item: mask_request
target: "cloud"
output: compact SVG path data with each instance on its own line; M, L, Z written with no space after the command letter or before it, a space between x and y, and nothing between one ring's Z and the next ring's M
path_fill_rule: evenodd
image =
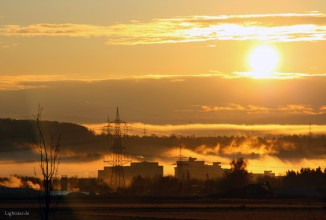
M11 75L3 75L1 76L0 77L0 90L20 90L25 89L40 88L44 88L48 86L42 83L43 82L59 81L66 80L72 80L74 76L62 75Z
M122 144L127 148L127 154L133 158L133 161L143 159L149 161L158 161L162 163L171 165L179 154L179 146L183 144L182 154L187 157L196 157L200 160L204 160L208 163L219 161L228 166L231 159L239 157L244 157L252 161L258 166L265 166L264 169L273 169L282 166L284 171L294 166L301 166L301 161L305 161L304 166L310 166L310 161L320 161L325 160L326 154L326 150L324 146L325 140L325 135L298 135L287 136L286 134L294 133L298 134L301 130L304 134L308 134L308 125L238 125L200 124L178 125L146 125L139 123L132 123L132 132L143 131L144 126L147 131L147 137L130 137L122 139ZM60 147L61 157L60 168L60 173L64 173L68 172L66 168L68 165L76 173L82 173L92 171L96 174L96 170L102 168L105 164L103 163L104 157L108 150L108 145L112 144L112 139L108 140L106 136L94 136L91 132L89 137L83 133L75 132L60 128L56 128L61 131L65 131ZM25 168L23 171L18 168L27 163L26 158L34 162L34 169L38 169L39 165L37 159L31 160L35 153L35 148L29 150L34 153L30 154L24 150L20 155L14 153L20 149L9 147L7 143L5 146L10 150L7 154L1 153L0 166L5 172L9 172L6 162L11 161L11 172L14 173L28 172ZM206 135L213 131L224 131L231 130L230 135L212 136ZM319 131L325 132L325 125L313 125L312 131L315 134ZM188 133L202 131L206 132L204 136L195 138ZM260 130L268 133L283 134L279 136L272 136L268 135L256 136ZM189 137L170 136L173 132L183 131ZM166 137L159 137L151 136L155 130ZM269 163L269 159L273 159L275 163ZM18 185L20 181L11 181ZM78 126L78 128L88 132L87 130ZM99 128L105 125L96 125ZM33 172L33 167L28 171ZM245 131L240 134L239 130ZM20 148L23 143L19 144ZM320 164L324 165L325 161ZM142 158L138 157L142 154ZM284 166L286 164L290 166Z
M325 106L320 106L319 108L315 109L310 105L298 104L291 104L280 106L272 107L268 107L252 105L245 105L233 104L229 104L225 106L211 106L205 105L201 106L201 111L206 112L218 112L237 111L244 112L250 114L270 114L274 113L289 114L293 114L314 115L321 115L326 113L326 109Z
M12 188L20 188L22 186L22 182L21 181L18 177L14 176L10 176L10 179L2 181L1 183L0 181L0 185L5 187Z
M6 180L0 180L0 186L10 188L20 188L24 186L28 186L26 187L30 188L37 190L40 190L40 185L29 180L25 181L21 178L17 176L11 176Z
M143 74L128 75L108 74L103 75L97 74L92 74L91 76L76 74L63 74L57 75L53 74L23 75L4 75L0 76L0 90L19 90L41 88L48 88L50 85L50 83L59 82L81 82L88 83L104 81L115 80L136 80L167 79L173 82L182 82L190 78L221 78L226 79L249 78L253 78L250 72L223 73L216 71L211 71L207 74L193 74L189 75L185 74ZM326 74L298 73L275 73L267 78L276 79L298 79L312 77L325 77ZM216 109L221 108L235 109L235 106L219 107L215 106ZM250 106L254 108L259 106ZM259 109L264 111L267 109ZM185 111L184 109L179 111ZM186 110L189 111L194 111L192 110ZM240 108L242 106L237 106Z
M1 42L0 43L0 49L3 48L9 48L18 46L19 45L15 43Z
M286 137L276 139L252 137L234 137L224 138L224 140L219 140L217 145L204 144L197 146L186 145L182 150L182 155L185 157L194 157L209 164L216 162L221 162L223 168L229 168L231 160L236 158L243 157L249 160L249 166L248 168L250 172L261 173L267 170L271 170L276 173L284 175L287 170L298 170L302 167L309 167L314 168L320 166L325 167L325 157L326 153L322 144L322 140L312 139L312 140L317 147L313 149L304 143L299 143L303 139L299 137L294 137L290 140ZM163 156L157 159L161 161L163 157L176 158L176 156L180 154L178 145L165 150L161 155Z
M326 40L326 16L318 12L312 12L304 14L262 14L240 15L202 16L198 16L180 17L164 19L154 19L148 22L131 21L130 23L123 23L104 26L96 25L64 23L66 24L33 24L24 26L20 25L4 25L0 27L0 35L7 36L27 36L31 37L40 36L58 37L62 36L67 37L106 37L108 45L134 45L157 44L210 41L223 40L234 40L238 41L249 40L258 40L282 42L311 41L322 41Z
M201 110L204 112L210 112L227 111L244 111L250 113L268 113L270 110L270 108L260 106L250 105L244 106L237 104L230 104L226 106L206 106L208 105L201 106Z
M218 135L242 135L246 136L253 133L257 135L272 134L278 135L279 134L293 135L294 134L308 134L309 129L308 125L303 125L297 124L293 125L285 124L257 124L253 125L237 124L192 124L194 123L174 125L168 124L161 125L155 124L147 124L136 122L133 123L127 123L131 127L131 131L127 134L132 135L143 135L144 128L146 129L146 133L149 137L150 135L165 136L170 136L170 134L191 136L192 135L201 135L206 136L211 134ZM108 124L105 123L98 124L83 124L83 125L99 134L103 132L103 128ZM315 123L312 127L313 134L326 134L326 125L315 125Z
M261 76L258 74L257 76L257 72L235 72L231 74L225 74L224 78L238 78L243 77L259 79L277 79L281 80L296 79L300 79L312 77L325 77L326 75L325 73L299 73L287 72L289 73L283 72L273 72L267 75L263 75Z
M180 75L166 74L136 74L134 75L130 74L126 75L110 74L100 75L92 74L91 76L76 74L63 74L57 75L53 74L23 75L4 75L0 76L0 90L18 90L38 88L45 88L49 87L49 83L58 82L81 82L88 83L104 81L117 80L139 80L162 79L168 79L172 82L182 82L185 78L194 77L204 78L211 77L224 77L224 75L220 73L209 73L211 74L206 74L188 75L184 74Z
M135 78L127 78L103 80L111 76L95 77L99 81L89 78L79 78L75 74L75 79L64 76L51 77L45 76L39 76L27 77L24 83L24 76L4 79L0 77L2 83L12 81L13 87L17 85L30 87L34 89L6 90L0 91L0 101L7 104L1 108L1 117L25 118L33 115L38 104L43 102L46 110L46 119L51 120L85 123L97 123L106 121L108 112L116 106L121 107L122 114L125 120L130 122L141 122L149 124L179 124L184 125L188 123L195 124L303 124L325 124L326 120L323 114L325 103L323 96L325 92L325 77L316 77L303 80L257 80L246 78L226 79L215 76L167 76L166 78L159 76L148 78L144 75L135 76ZM159 100L159 105L151 105ZM172 131L177 127L171 126Z
M291 114L305 114L314 115L319 114L323 114L326 112L322 112L316 111L311 107L313 106L307 105L302 105L304 104L298 105L291 104L283 106L279 106L274 110L284 112Z
M326 106L321 106L320 109L320 111L325 112L326 112Z

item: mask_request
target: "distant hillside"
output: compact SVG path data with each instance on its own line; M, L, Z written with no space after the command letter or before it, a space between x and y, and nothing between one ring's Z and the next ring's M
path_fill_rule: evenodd
M71 123L54 122L46 121L42 121L41 124L42 130L48 142L50 142L52 137L56 141L60 136L61 142L60 148L64 159L73 160L78 157L78 154L82 153L88 157L82 159L91 160L100 156L99 153L94 153L104 149L104 145L105 137L97 136L92 132L83 126ZM37 153L33 145L38 138L38 134L35 120L29 120L0 119L0 150L1 154L0 159L18 160L23 159L27 161L37 159ZM70 156L64 156L69 152ZM90 148L94 148L91 151ZM102 142L102 144L98 143Z
M0 138L3 139L29 141L33 140L37 134L36 123L34 120L20 120L10 119L0 119ZM62 135L73 139L74 138L82 136L93 137L93 133L89 131L86 127L79 125L71 123L62 123L58 122L42 121L41 125L46 135L52 134L54 136Z
M123 137L122 143L126 148L127 154L131 155L134 159L144 158L149 161L154 160L164 161L171 164L179 153L178 149L180 145L185 145L183 154L186 156L195 156L205 159L207 155L216 156L216 160L222 157L228 160L239 157L244 157L248 159L258 159L266 155L278 158L285 161L296 161L304 158L311 159L317 159L326 158L326 135L315 136L299 135L260 137L229 136L209 137L183 137L171 135L167 137L147 136L143 137L135 136L131 136ZM97 160L102 158L109 150L113 143L113 136L108 137L104 135L97 135L85 127L77 124L57 122L43 121L41 125L48 142L61 136L60 149L62 162L81 162ZM39 159L39 155L33 143L38 137L35 121L26 120L0 119L0 161L9 160L13 160L18 162L29 161L35 161Z

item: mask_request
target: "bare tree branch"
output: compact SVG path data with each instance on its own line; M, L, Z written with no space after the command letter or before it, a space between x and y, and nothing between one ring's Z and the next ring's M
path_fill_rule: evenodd
M40 167L42 174L42 182L41 186L39 202L41 213L41 219L48 220L53 211L52 202L52 193L54 189L54 179L57 174L60 156L59 151L60 147L60 143L61 137L59 137L55 143L54 139L52 134L48 145L46 141L41 121L42 115L42 108L39 104L38 108L38 112L35 117L37 130L38 134L38 141L36 141L36 147L40 153Z

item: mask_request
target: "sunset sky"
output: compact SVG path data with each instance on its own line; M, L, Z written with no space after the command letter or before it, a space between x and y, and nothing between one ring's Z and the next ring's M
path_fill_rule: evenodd
M145 0L129 1L92 1L80 0L45 2L33 0L29 1L12 1L1 1L0 16L0 83L1 117L27 118L34 114L38 103L42 104L49 120L69 121L80 123L99 123L105 121L109 113L113 116L113 108L119 105L128 121L156 124L180 124L192 121L198 123L221 123L322 124L326 122L325 81L326 2L319 0L280 0L265 2L258 0L243 1L239 0L198 1L190 0L173 1L168 0L150 1ZM253 51L262 46L273 50L277 57L276 65L266 74L258 66L258 71L250 64ZM267 54L265 59L252 61L258 63L263 63L263 67L271 65Z
M178 129L172 126L187 126L193 130L200 129L207 124L214 130L221 130L220 124L231 126L233 130L282 130L281 126L303 133L307 132L311 123L317 133L326 133L326 0L177 0L119 0L68 0L45 1L33 0L1 0L0 8L0 118L30 119L36 114L38 103L44 107L44 119L85 124L98 130L109 116L113 120L116 107L120 107L121 115L124 120L151 129L178 134ZM239 128L247 125L257 127Z

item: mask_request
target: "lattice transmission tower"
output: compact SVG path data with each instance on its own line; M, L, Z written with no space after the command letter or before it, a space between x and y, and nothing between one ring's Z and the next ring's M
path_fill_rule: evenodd
M186 173L186 166L188 166L188 164L185 160L188 158L184 156L183 156L182 152L182 148L186 147L182 144L181 144L179 148L179 155L176 157L175 157L177 160L175 164L173 165L177 165L176 170L175 169L176 173L175 174L177 178L184 181L186 178L188 173Z
M112 123L114 124L113 143L111 147L110 148L111 153L109 156L108 160L103 161L112 165L110 184L110 187L114 190L116 190L120 188L125 188L125 184L124 171L123 166L132 161L126 155L126 149L122 144L122 139L121 124L127 125L125 121L120 120L119 110L117 107L116 114L116 118L113 122L108 120L108 126L107 124L108 131L108 135L110 135L110 130L109 132L110 124Z

